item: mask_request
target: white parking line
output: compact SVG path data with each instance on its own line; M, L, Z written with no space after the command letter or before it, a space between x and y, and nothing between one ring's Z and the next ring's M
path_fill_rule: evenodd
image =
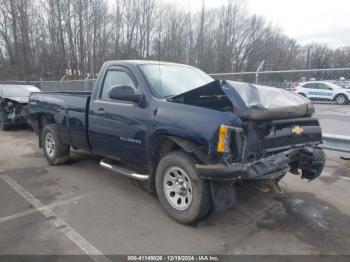
M99 262L111 262L108 258L104 256L102 252L95 247L89 242L84 238L61 218L47 206L44 205L40 200L36 198L29 192L20 185L8 175L1 175L0 178L3 180L40 212L61 232L68 238L73 242L84 252L91 257L94 261Z
M21 212L5 217L0 218L0 224L26 216L32 214L39 212L45 208L54 208L59 206L66 205L70 204L83 198L83 196L79 196L68 199L56 202L46 206L29 210Z

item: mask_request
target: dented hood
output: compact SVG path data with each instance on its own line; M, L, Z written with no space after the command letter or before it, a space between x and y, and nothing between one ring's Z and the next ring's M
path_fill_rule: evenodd
M256 85L240 82L216 80L206 85L171 98L171 101L214 109L224 111L228 111L228 105L231 105L230 109L236 114L243 119L251 119L255 120L274 119L301 117L314 113L313 106L309 100L299 95L293 93L287 90L276 88Z
M40 92L40 91L37 87L28 85L0 85L0 97L9 99L19 103L25 104L28 103L30 94L34 92Z
M21 104L27 104L29 100L29 97L9 97L8 99L12 100Z

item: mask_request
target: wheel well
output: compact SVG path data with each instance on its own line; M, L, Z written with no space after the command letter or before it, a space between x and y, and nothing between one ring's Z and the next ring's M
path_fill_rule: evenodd
M52 116L45 114L41 114L41 116L40 114L38 118L39 120L39 128L42 129L47 125L50 124L54 123L54 121L52 117Z
M349 103L349 97L345 94L341 93L336 95L335 94L333 101L335 101L337 103L336 99L340 96L343 96L345 99L345 104Z
M155 192L155 176L156 170L161 159L166 155L171 152L179 150L183 150L190 154L199 161L201 161L202 155L200 153L204 147L190 140L178 137L172 136L158 136L152 144L152 150L151 154L152 158L152 162L150 170L151 175L148 183L148 188L151 192Z
M344 96L348 101L348 96L342 93L335 95L334 99L335 99L340 96Z
M40 149L42 147L42 143L41 138L42 131L46 125L50 124L55 123L53 117L49 115L45 114L42 114L38 116L39 133L39 145Z

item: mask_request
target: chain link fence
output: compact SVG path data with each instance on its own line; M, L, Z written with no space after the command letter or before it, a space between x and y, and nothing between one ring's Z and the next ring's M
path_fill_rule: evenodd
M88 80L74 80L54 81L42 81L39 88L43 91L67 91L65 92L72 91L92 91L93 88L95 83L95 79L90 79Z
M94 79L88 79L84 80L72 80L50 81L0 81L0 84L22 85L33 85L39 88L41 91L46 92L71 92L88 91L92 91L95 83L97 81Z
M335 81L344 86L350 87L350 68L340 68L338 69L324 69L302 70L274 71L249 72L233 73L224 73L212 74L210 75L216 79L221 79L245 82L287 89L295 87L298 83L308 81Z
M346 87L350 87L350 68L341 68L339 69L324 69L302 70L276 71L245 72L235 73L222 73L212 74L210 75L216 79L221 79L245 82L281 88L289 89L295 87L298 83L306 81L336 81L340 84ZM92 90L97 79L86 79L84 80L72 80L50 81L2 81L0 84L12 84L19 85L24 84L36 86L43 91L51 92L62 91L92 91Z

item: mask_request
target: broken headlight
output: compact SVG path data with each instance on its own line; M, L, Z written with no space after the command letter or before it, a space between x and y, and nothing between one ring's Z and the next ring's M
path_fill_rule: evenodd
M10 101L8 102L7 103L7 107L11 108L12 107L14 106L14 103Z
M219 153L230 153L231 151L231 141L233 132L242 132L243 129L242 128L238 128L225 125L221 125L219 129L217 149L218 154Z

